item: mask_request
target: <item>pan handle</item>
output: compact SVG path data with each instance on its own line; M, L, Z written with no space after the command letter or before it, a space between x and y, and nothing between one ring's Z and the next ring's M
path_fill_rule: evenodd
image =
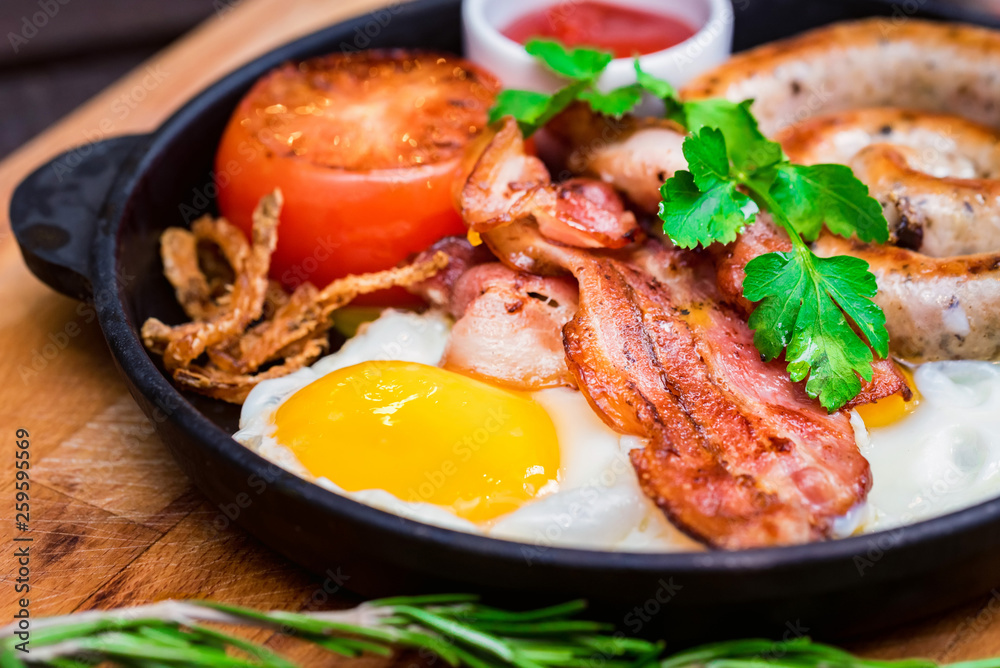
M111 189L128 156L148 140L149 135L125 135L87 144L63 153L38 168L18 185L12 197L9 214L13 233L28 267L33 274L56 291L82 301L91 300L90 262L91 248Z

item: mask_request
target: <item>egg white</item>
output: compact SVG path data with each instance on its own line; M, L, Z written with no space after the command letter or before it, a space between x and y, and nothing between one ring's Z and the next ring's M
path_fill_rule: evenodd
M888 529L943 515L1000 496L1000 367L994 363L979 361L926 362L915 369L914 380L922 399L913 412L893 425L867 430L856 412L851 415L859 448L871 464L873 479L863 530L868 532Z
M447 315L434 311L421 314L390 309L364 327L338 351L286 377L265 381L253 389L242 409L239 431L233 437L281 467L339 494L402 517L457 530L538 545L633 551L676 551L701 549L699 545L674 528L641 490L627 454L630 449L645 445L641 439L617 434L602 422L577 390L554 388L531 393L552 418L559 442L561 464L556 484L518 509L491 522L476 524L459 517L443 506L405 501L380 488L347 493L327 478L314 478L289 449L275 441L272 414L293 393L330 372L366 361L397 360L437 365L443 354L452 324ZM985 361L928 362L915 369L915 383L923 399L914 411L893 425L869 430L855 411L851 417L860 450L872 465L873 485L867 502L836 522L836 535L884 530L945 514L1000 495L1000 366Z
M672 551L698 549L698 545L673 527L641 490L627 454L630 449L643 446L643 440L618 434L602 422L579 392L568 388L551 388L532 393L532 397L547 411L555 426L561 454L557 485L550 485L536 499L491 522L476 524L454 515L449 509L434 504L407 502L380 488L347 493L327 478L314 478L289 449L277 442L272 417L275 410L294 393L327 373L366 361L395 360L437 365L442 357L452 323L447 316L434 310L423 314L388 309L376 320L366 325L338 351L290 375L257 384L244 403L235 439L287 470L345 496L396 515L447 528L543 546L559 546L638 551Z

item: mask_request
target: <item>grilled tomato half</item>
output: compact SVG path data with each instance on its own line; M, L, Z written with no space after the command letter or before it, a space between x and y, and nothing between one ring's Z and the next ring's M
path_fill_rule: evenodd
M500 84L492 75L455 55L407 50L372 50L332 55L282 66L261 78L239 104L224 133L217 153L215 169L220 213L250 235L252 213L260 198L277 187L283 191L285 202L270 274L290 289L307 280L320 287L343 275L383 270L393 266L442 237L466 232L450 195L465 146L484 126ZM361 304L411 304L415 298L399 290L374 294Z

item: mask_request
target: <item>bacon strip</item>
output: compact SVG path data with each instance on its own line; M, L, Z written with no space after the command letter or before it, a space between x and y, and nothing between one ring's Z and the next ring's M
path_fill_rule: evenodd
M535 188L525 211L534 218L541 232L551 240L568 245L583 248L621 248L641 237L641 231L633 214L625 209L619 197L609 185L592 179L577 178L565 181L559 184Z
M547 160L566 168L570 173L598 178L622 193L638 209L654 215L661 200L660 187L678 170L687 169L687 162L683 155L682 147L686 132L684 128L667 119L626 115L618 119L593 112L586 103L574 103L545 126L545 139L551 139L545 147Z
M559 386L575 387L576 383L567 366L562 343L562 328L577 310L577 286L571 278L541 277L513 270L495 262L474 267L459 278L452 294L450 311L457 318L441 363L445 368L521 390L531 390Z
M580 283L581 309L563 331L569 365L591 403L613 428L650 439L648 447L631 455L644 490L678 527L715 548L734 549L806 542L832 536L834 520L864 500L870 487L869 465L856 448L849 420L844 413L828 414L785 375L780 365L763 363L752 343L752 335L739 313L723 304L716 290L712 265L694 254L666 250L652 242L643 250L647 257L628 261L579 255L573 271ZM654 278L651 264L665 280Z
M792 247L787 235L771 223L766 214L759 214L757 222L747 228L736 241L718 254L718 285L723 297L738 305L746 317L753 311L754 305L742 296L742 287L747 263L754 258L768 252L789 252ZM858 395L846 404L844 408L848 409L899 393L908 400L913 394L897 364L891 359L876 359L872 366L873 376L871 381L861 380L862 388Z
M476 148L482 151L471 164L466 182L460 191L458 199L459 208L470 229L481 234L502 227L522 218L533 217L546 237L563 244L584 248L620 248L637 239L641 232L634 215L625 209L620 199L609 185L590 179L572 179L559 184L553 184L543 164L537 158L525 154L524 142L517 124L508 120L491 128L475 143Z
M448 266L430 278L409 288L434 306L445 310L456 319L441 364L446 368L490 382L525 391L557 386L575 387L575 380L568 370L562 344L562 328L575 312L577 305L577 286L571 278L549 278L510 269L497 261L486 245L473 246L464 238L452 237L441 240L417 256L415 263L435 253L444 252L448 257Z
M447 266L425 280L407 286L408 291L421 297L433 307L449 310L452 294L455 284L461 276L474 267L489 262L496 262L496 258L485 244L474 246L464 237L446 237L434 243L427 249L417 254L412 260L412 264L421 264L442 252L447 258Z
M654 241L618 251L584 250L546 240L531 217L524 215L483 233L483 239L507 266L548 274L572 274L579 284L579 309L562 331L568 366L591 405L608 424L619 431L645 437L649 445L631 456L644 490L679 528L714 548L735 549L805 542L833 536L835 520L865 500L871 483L869 466L855 446L853 431L845 413L828 414L797 385L790 382L780 363L763 363L752 343L752 334L738 309L727 305L717 287L715 267L704 254L665 249ZM485 164L512 154L508 150L490 156L488 147L479 161Z

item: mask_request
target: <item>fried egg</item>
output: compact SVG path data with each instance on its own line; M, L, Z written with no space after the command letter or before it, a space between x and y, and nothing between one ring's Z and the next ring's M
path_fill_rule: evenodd
M670 551L696 549L698 545L675 529L641 490L627 454L643 440L618 434L604 424L577 390L554 388L529 393L511 391L439 367L452 322L440 312L415 313L389 310L363 327L340 350L291 375L258 383L243 405L239 430L234 438L279 465L334 492L403 517L448 528L526 543L602 549Z
M911 375L916 396L909 403L895 396L861 408L851 415L859 448L871 464L873 482L862 527L866 531L884 530L943 515L1000 496L1000 365L983 361L947 361L920 364Z
M619 435L602 422L577 390L557 387L529 393L512 391L438 367L450 333L451 319L435 310L422 314L389 309L359 330L340 350L288 376L259 383L244 404L236 440L297 475L357 501L419 522L535 545L635 551L677 551L702 549L674 527L641 491L627 452L645 444L640 438ZM838 535L884 530L945 514L1000 495L1000 366L990 362L958 361L921 364L910 375L914 398L890 397L851 412L859 449L872 465L873 485L866 505L839 521Z

